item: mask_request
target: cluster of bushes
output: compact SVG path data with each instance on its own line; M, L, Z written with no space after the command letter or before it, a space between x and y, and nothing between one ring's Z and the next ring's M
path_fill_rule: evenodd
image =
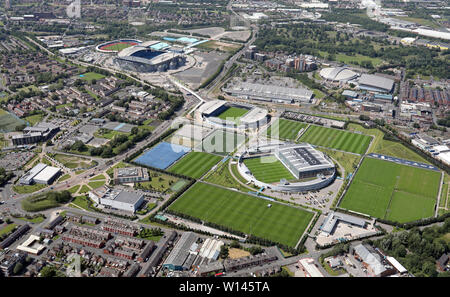
M15 176L13 172L9 172L4 169L5 168L0 167L0 187L4 185Z
M367 240L367 242L382 250L386 253L394 257L408 269L408 271L417 277L421 277L450 276L450 271L437 274L435 261L450 251L450 247L443 237L450 232L450 218L446 218L443 226L433 226L422 229L415 227L408 231L393 233L375 241Z
M27 211L31 212L35 212L51 208L56 207L69 202L72 198L71 193L67 190L60 192L48 192L28 197L22 201L22 208Z

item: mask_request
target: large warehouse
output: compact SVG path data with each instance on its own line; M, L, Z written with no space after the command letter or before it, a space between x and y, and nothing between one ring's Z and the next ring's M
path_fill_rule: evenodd
M394 81L391 79L386 78L381 76L366 74L362 74L358 81L358 85L359 89L373 92L390 93L393 91L394 87Z
M138 72L163 72L168 70L175 69L185 64L186 58L183 54L167 50L168 44L158 41L148 41L131 47L126 48L118 53L118 54L114 61L120 67L126 70Z
M323 153L317 150L307 143L294 144L282 143L280 144L272 144L259 146L250 148L240 156L238 163L238 170L242 177L259 187L263 187L278 191L302 192L303 191L317 190L325 187L332 183L336 176L336 169L334 163ZM293 181L280 180L279 182L271 183L262 182L256 178L249 168L245 165L244 160L247 159L270 156L274 155L283 165L297 180Z
M354 79L358 77L357 73L347 68L343 67L331 67L327 68L323 68L320 72L320 76L327 80L335 82L346 82Z
M19 183L25 185L30 185L34 183L43 184L51 184L59 174L62 171L59 168L46 165L47 164L39 163L35 166L24 175L20 178Z
M129 191L118 189L114 189L104 186L97 189L90 191L88 194L91 199L98 204L114 209L116 209L134 213L142 204L144 201L144 194L133 191Z
M232 85L231 87L224 89L225 92L233 96L245 99L259 101L264 101L288 104L295 103L311 103L313 92L307 89L303 88L295 88L285 87L273 85L266 85L257 83L242 82Z

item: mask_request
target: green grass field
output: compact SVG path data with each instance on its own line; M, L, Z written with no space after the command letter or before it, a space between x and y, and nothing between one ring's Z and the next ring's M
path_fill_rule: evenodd
M38 123L42 121L45 115L43 114L37 114L23 118L23 120L27 121L31 126L33 126Z
M66 174L62 176L58 179L57 183L58 182L61 182L66 180L70 178L71 176L70 174Z
M2 109L0 109L0 132L11 132L15 131L15 127L25 123L25 121L14 116L6 111Z
M249 111L249 110L241 108L234 107L230 107L227 109L218 116L218 118L225 120L233 121L237 124L239 124L239 119Z
M359 154L364 154L368 147L372 138L366 135L353 133L347 131L324 127L320 126L310 125L309 127L299 140L301 142L306 142L311 144L335 149Z
M34 184L32 185L14 185L13 188L14 192L18 193L19 194L26 194L33 193L40 190L45 188L49 186L48 185L42 184Z
M367 153L377 153L399 158L414 161L421 162L429 164L429 162L416 153L399 142L396 142L383 139L384 133L380 130L375 128L371 129L367 129L358 124L350 123L347 128L351 131L358 131L367 135L372 135L375 137L372 144L369 149Z
M216 153L222 155L226 155L234 151L236 147L242 144L245 139L245 135L230 132L226 132L221 130L216 130L216 131L207 136L202 142L202 143L197 146L196 150L211 153Z
M191 152L188 154L168 169L168 171L188 176L197 179L204 175L208 171L217 163L223 158L216 155L200 152Z
M4 228L0 229L0 236L2 235L6 235L12 232L17 225L18 224L8 224L10 225L6 225Z
M201 183L197 183L186 192L171 205L169 209L195 217L239 231L294 247L304 232L307 226L313 217L313 213L300 209L250 196L245 194ZM266 205L273 204L270 208Z
M88 159L70 155L60 154L55 154L50 156L62 164L66 167L71 169L80 168L87 168L95 164L93 160L92 162Z
M403 223L429 217L434 214L434 207L439 189L440 173L438 172L371 158L366 158L361 165L350 187L344 197L339 206L343 208L370 215L374 217L386 219Z
M265 156L261 157L246 159L245 158L244 163L252 173L257 180L267 183L271 183L278 182L282 179L291 180L296 179L285 166L274 156Z
M88 185L89 186L93 189L99 188L100 187L104 185L106 181L104 180L99 180L101 181L97 181L89 182Z
M306 128L308 124L299 122L283 119L277 119L267 130L266 136L271 138L278 139L295 140L297 137L300 130Z
M84 73L82 79L84 80L91 81L95 79L95 80L99 80L104 78L105 76L101 74L93 72L87 72L89 73Z

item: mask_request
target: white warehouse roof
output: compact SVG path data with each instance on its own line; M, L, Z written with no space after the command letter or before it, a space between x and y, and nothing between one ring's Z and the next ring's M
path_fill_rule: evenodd
M48 166L47 166L33 178L36 183L43 183L47 184L53 177L61 171L61 169L56 167Z

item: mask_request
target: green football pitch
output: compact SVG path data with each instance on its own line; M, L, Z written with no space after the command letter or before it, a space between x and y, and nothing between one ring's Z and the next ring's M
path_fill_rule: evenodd
M228 227L234 230L239 231L276 242L289 246L294 247L307 227L314 215L312 212L255 197L238 192L202 183L196 183L170 206L169 209L195 217L205 221ZM271 203L271 207L267 206Z
M348 131L331 128L324 127L320 126L310 125L308 129L304 133L299 140L301 142L306 142L311 144L335 149L359 154L364 154L369 146L371 140L370 136L361 134L353 133Z
M350 187L341 202L339 207L370 215L374 217L402 223L416 220L433 216L440 182L440 172L419 168L371 158L365 158L354 178Z
M267 137L278 139L295 140L300 130L307 127L307 124L290 120L282 119L277 119L267 130Z
M204 175L208 171L217 163L223 158L223 157L207 153L199 152L191 152L184 157L169 168L167 171L185 175L197 179Z
M237 125L238 123L240 118L248 112L249 110L242 108L232 107L230 107L228 108L217 117L220 118L220 119L234 121Z
M285 166L274 156L266 156L262 157L244 159L244 163L247 167L252 173L257 180L267 183L271 183L278 182L282 179L291 180L296 179Z
M196 148L195 150L210 153L216 153L222 155L226 155L234 151L236 147L242 144L245 140L245 136L241 134L231 132L227 132L223 130L217 130L207 136Z

